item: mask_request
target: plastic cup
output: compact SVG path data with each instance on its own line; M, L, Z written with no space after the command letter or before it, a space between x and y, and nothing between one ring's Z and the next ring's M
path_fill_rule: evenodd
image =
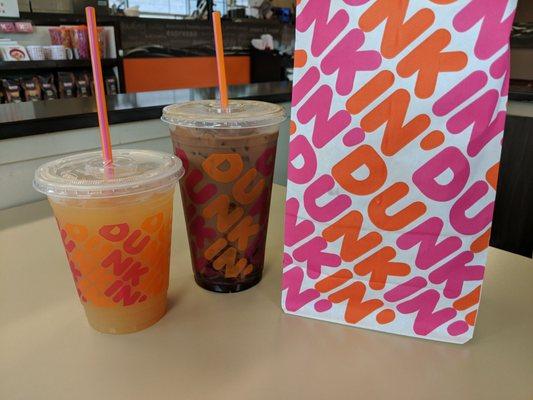
M194 101L164 107L162 120L168 123L176 155L182 159L185 169L185 177L180 184L194 274L197 284L205 289L218 292L237 292L252 287L260 281L262 276L269 211L279 125L287 117L279 105L256 101L230 101L228 111L222 113L219 103L214 101Z
M96 330L106 333L127 333L141 330L155 323L165 314L169 274L173 197L176 182L183 174L182 162L174 155L144 150L114 150L113 177L105 171L100 152L89 152L66 157L44 164L35 171L34 188L47 195L54 212L78 295L85 310L89 324Z

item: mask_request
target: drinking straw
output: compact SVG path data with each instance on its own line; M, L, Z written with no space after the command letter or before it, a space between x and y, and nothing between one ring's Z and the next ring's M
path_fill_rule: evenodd
M112 175L112 169L113 160L109 126L107 114L107 110L101 64L97 27L96 22L95 9L92 7L86 7L85 10L87 23L89 44L92 70L93 75L96 101L101 140L102 154L103 159L106 172L106 176Z
M219 86L221 107L223 111L227 111L228 103L228 92L226 76L224 56L223 38L222 34L221 23L221 16L220 12L216 11L212 13L212 15L216 55L217 68L218 72L218 80Z

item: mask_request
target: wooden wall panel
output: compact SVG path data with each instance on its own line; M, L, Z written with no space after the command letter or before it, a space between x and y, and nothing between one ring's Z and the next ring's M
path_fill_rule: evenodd
M493 222L490 242L491 246L529 257L533 255L533 118L509 116L507 118L502 150Z

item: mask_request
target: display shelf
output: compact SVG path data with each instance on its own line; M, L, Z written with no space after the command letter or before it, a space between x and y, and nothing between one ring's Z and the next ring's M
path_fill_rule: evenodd
M17 71L32 70L40 70L47 69L49 70L75 68L91 68L90 60L43 60L41 61L0 61L0 71ZM109 59L103 59L101 64L105 67L113 67L119 65L119 58L111 58Z

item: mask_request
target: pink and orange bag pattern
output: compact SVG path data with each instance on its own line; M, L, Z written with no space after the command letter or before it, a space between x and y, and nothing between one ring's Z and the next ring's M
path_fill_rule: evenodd
M486 261L506 111L509 71L509 40L516 0L303 0L297 5L297 31L290 139L282 295L282 307L288 313L375 330L463 344L473 336Z

